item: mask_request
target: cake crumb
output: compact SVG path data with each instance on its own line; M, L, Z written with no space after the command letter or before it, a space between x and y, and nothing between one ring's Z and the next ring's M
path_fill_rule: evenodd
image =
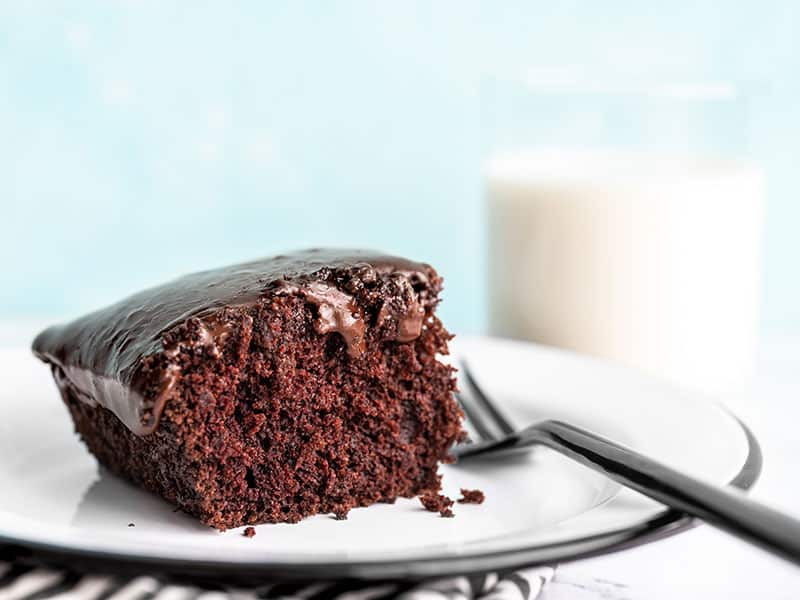
M131 522L130 524L129 522L127 526L130 527L135 527L135 524Z
M484 492L478 489L472 490L461 488L460 492L461 492L462 497L458 499L458 502L464 504L481 504L485 501L485 496Z
M449 518L455 516L450 507L454 504L454 501L448 497L440 493L426 493L419 496L419 499L423 507L430 512L438 512L442 517Z
M244 537L251 538L255 536L256 535L256 531L253 526L249 526L247 527L246 527L242 534Z
M339 509L333 512L333 518L340 521L349 519L348 518L348 512L350 512L346 509Z

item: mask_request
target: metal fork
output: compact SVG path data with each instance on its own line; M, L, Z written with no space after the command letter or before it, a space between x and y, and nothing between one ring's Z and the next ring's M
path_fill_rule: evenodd
M466 418L481 438L479 442L459 444L450 451L458 462L484 455L493 455L541 444L603 474L622 485L747 541L796 564L800 564L800 521L746 497L740 490L709 484L665 465L632 449L577 426L555 420L544 420L517 430L478 384L466 363L462 361L461 366L466 393L456 393Z

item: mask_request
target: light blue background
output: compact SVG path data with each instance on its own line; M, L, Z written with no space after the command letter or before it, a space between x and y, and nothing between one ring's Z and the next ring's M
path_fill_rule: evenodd
M0 317L77 314L182 272L303 246L326 244L375 247L431 261L447 277L443 316L454 331L477 331L484 326L482 203L480 193L481 132L479 83L488 74L536 65L577 65L588 69L657 72L685 78L732 79L745 82L752 93L753 150L766 167L770 185L765 264L763 325L767 330L800 331L798 160L800 145L800 3L789 0L753 2L531 2L143 2L3 2L0 7L0 254L2 261Z

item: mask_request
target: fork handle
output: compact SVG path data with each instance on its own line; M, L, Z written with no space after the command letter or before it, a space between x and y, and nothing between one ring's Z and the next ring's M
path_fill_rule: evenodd
M635 490L663 504L692 516L795 563L800 565L800 521L746 497L741 491L709 484L649 458L631 449L586 430L560 421L549 420L538 423L519 432L518 445L524 445L540 443L594 470L602 473L624 486Z

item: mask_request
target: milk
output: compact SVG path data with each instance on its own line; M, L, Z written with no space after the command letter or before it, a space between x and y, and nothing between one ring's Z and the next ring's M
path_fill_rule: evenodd
M764 203L764 182L760 169L748 163L668 157L657 158L611 151L559 151L518 152L494 158L487 167L490 329L493 334L536 341L614 360L715 396L741 412L748 412L743 403L753 369L758 313L760 240Z

